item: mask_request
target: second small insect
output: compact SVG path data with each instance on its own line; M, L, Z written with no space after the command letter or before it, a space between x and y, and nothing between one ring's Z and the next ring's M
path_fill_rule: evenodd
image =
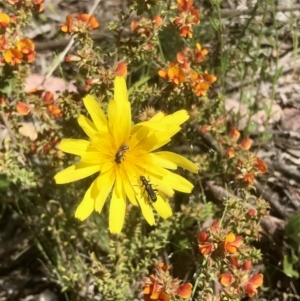
M142 183L143 188L144 186L144 193L146 192L148 197L148 201L150 198L152 202L156 202L157 200L157 194L155 194L159 191L157 189L153 189L152 186L153 185L149 183L151 182L147 180L144 176L140 176L140 180Z

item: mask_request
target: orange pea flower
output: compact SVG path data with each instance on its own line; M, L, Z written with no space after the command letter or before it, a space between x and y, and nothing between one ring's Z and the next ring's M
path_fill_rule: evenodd
M231 256L230 262L231 260L231 265L237 269L241 269L245 271L250 270L252 267L252 262L251 260L247 260L242 264L241 265L238 261L238 257L234 256L232 258Z
M241 236L236 236L232 233L229 233L226 237L225 239L224 246L225 251L231 254L233 254L237 253L239 248L243 241Z
M9 25L10 21L10 17L5 13L0 13L0 30L1 28L5 28Z
M200 20L200 17L199 12L195 7L191 7L190 12L192 16L191 23L194 24L199 24Z
M60 27L61 31L65 32L66 33L72 33L73 31L73 20L72 16L68 15L66 17L66 24L61 25Z
M98 28L100 24L99 23L94 16L90 16L89 14L82 13L84 14L77 14L75 18L79 21L80 21L86 24L86 28L89 29L94 29Z
M191 69L189 73L190 84L193 90L193 91L196 95L197 96L204 96L206 95L211 83L212 83L213 79L211 76L206 73L203 74L205 75L202 75Z
M254 176L253 172L248 172L247 174L243 176L242 181L247 184L252 185L254 184Z
M26 104L23 102L19 101L16 106L16 108L17 112L21 115L28 115L30 111L30 107Z
M23 55L23 59L27 61L29 63L35 60L36 55L35 50L35 46L34 42L30 39L24 38L26 39L21 39L17 44L17 48Z
M184 38L192 38L192 30L191 26L187 25L184 25L180 27L180 30L179 35Z
M203 50L200 43L197 43L196 46L195 52L195 56L194 61L198 63L202 63L205 59L206 55L208 54L208 50L204 48Z
M62 112L61 110L58 106L54 104L50 104L49 106L48 104L48 110L49 114L55 117L60 117L62 116Z
M66 24L61 25L60 28L62 32L69 33L77 32L81 31L94 29L98 28L100 24L99 23L94 16L90 16L89 14L78 14L73 18L72 16L68 15L66 17Z
M261 286L263 283L263 275L261 274L256 274L251 277L243 284L243 288L246 294L250 297L252 297L257 294L257 288Z
M168 301L170 300L168 295L161 289L163 289L161 285L159 285L158 281L155 276L152 275L147 279L151 281L149 281L144 285L143 290L144 297L144 301L150 301L154 300L163 301Z
M268 168L264 161L263 161L257 157L256 156L256 161L255 165L254 165L257 170L261 173L263 174L267 172L268 170Z
M208 90L209 90L209 84L205 82L200 82L193 86L193 92L194 92L196 96L204 96L206 95Z
M191 283L187 283L180 285L177 290L176 293L176 294L182 298L186 299L190 297L192 293L192 287L193 287Z
M185 74L182 68L179 66L173 63L170 63L170 64L167 71L166 71L162 69L159 70L158 74L163 78L170 81L175 84L178 85L184 82L185 80Z
M38 12L39 12L43 11L44 7L44 1L42 0L32 0L33 4L35 5Z
M21 63L21 59L23 58L23 54L17 49L11 48L4 52L4 57L3 55L4 60L6 63L10 63L13 66L17 65Z
M177 62L182 66L182 68L187 70L190 67L189 60L188 56L183 52L178 52L176 55Z
M189 11L190 9L193 5L193 0L178 0L177 3L178 9L181 11Z
M209 83L209 84L213 84L217 79L217 78L216 76L212 74L208 74L208 73L209 72L205 71L203 76L205 81Z
M232 274L228 273L224 273L219 276L219 282L225 287L227 287L231 285L235 280L234 276Z
M213 243L209 242L208 243L209 235L204 231L200 231L198 235L198 248L200 253L205 256L211 254L214 250L215 248Z

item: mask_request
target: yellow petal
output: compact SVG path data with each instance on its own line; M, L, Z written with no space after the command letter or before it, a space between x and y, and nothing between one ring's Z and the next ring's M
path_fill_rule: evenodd
M84 163L79 163L75 165L73 165L63 170L56 174L54 178L57 184L62 184L71 182L76 181L89 176L95 173L100 171L100 167L101 166L92 164L92 165Z
M150 158L151 156L151 162L152 164L160 166L165 168L170 169L176 170L177 168L177 167L176 163L175 163L167 158L168 157L164 158L165 157L158 155L162 152L155 152L157 153L153 153L147 154L147 158Z
M150 204L151 201L149 201L144 197L137 196L139 204L143 215L146 220L151 226L155 224L155 221L153 211Z
M172 114L168 115L163 118L161 122L165 125L173 126L180 125L185 122L185 121L189 119L189 116L187 111L185 110L179 110Z
M121 133L122 129L119 126L120 121L121 117L121 113L115 101L113 100L111 100L108 105L107 114L108 114L109 126L110 131L115 141L115 147L118 148L118 146L122 144L122 137L123 137Z
M92 151L90 152L88 151L83 154L82 154L81 158L81 162L92 164L94 164L101 165L104 161L103 154L98 151Z
M105 115L103 111L98 103L95 98L91 95L86 95L83 100L85 106L91 116L92 120L93 120L94 124L98 130L99 131L107 131L107 120Z
M170 172L168 172L166 176L164 176L163 180L165 183L165 184L170 186L174 189L185 193L190 193L192 190L194 186L189 181L182 177L174 173Z
M157 201L155 202L153 202L153 206L161 217L165 219L166 219L171 216L172 216L172 210L170 205L168 201L158 194L157 197Z
M126 83L125 78L120 76L116 76L114 83L114 99L118 104L122 104L123 103L128 102L128 97Z
M125 190L126 195L131 203L136 206L138 205L137 201L136 200L136 194L132 186L132 183L135 181L131 181L128 177L126 166L125 165L123 170L122 168L120 171L120 176L122 177L123 181L123 186Z
M150 119L149 121L158 121L162 120L165 116L165 114L164 113L160 111L161 112L159 112Z
M142 175L149 173L148 174L156 176L158 178L162 178L168 174L168 170L159 165L155 164L152 159L152 156L149 156L149 154L145 154L141 159L136 161L136 166L140 166L139 167L142 172L143 173L138 175Z
M154 176L148 176L148 177L151 181L151 182L154 186L153 188L158 190L162 192L164 194L170 197L172 197L174 194L174 190L162 180ZM147 178L146 175L145 177Z
M83 199L76 210L75 215L75 217L81 220L82 221L89 217L90 215L94 210L95 204L95 200L99 192L96 183L96 181L94 181L86 192Z
M111 170L110 172L102 173L100 175L96 180L97 185L99 192L95 202L95 211L99 212L100 213L107 198L112 189L115 179L113 176L113 174Z
M126 198L125 193L121 194L118 197L114 188L113 191L110 204L109 217L109 229L111 233L120 233L122 229L124 223L126 208Z
M130 104L128 100L128 96L127 91L126 82L124 77L116 76L114 84L114 100L110 101L108 107L108 112L109 126L114 138L116 142L116 147L118 148L124 143L128 140L130 134L131 128L131 109Z
M89 137L90 138L92 139L93 137L97 132L97 130L94 124L87 118L83 115L80 115L77 120L80 126Z
M84 153L90 144L90 142L85 140L77 139L63 139L59 145L59 149L63 151L64 152L80 156Z
M190 171L194 173L197 173L198 171L198 167L193 163L184 157L175 153L171 152L164 151L160 152L157 152L153 154L164 160L170 162ZM172 169L164 165L161 166L164 166L165 168Z

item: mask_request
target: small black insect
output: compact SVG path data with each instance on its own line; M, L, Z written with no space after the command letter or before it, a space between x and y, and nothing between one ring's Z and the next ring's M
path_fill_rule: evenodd
M157 200L157 196L156 192L158 192L158 190L152 188L152 184L150 184L150 181L146 180L147 179L143 176L140 176L140 181L142 182L142 186L144 186L144 194L146 190L148 197L148 201L150 198L152 202L156 202Z
M129 149L128 145L124 144L123 145L122 144L115 155L115 160L114 160L117 164L121 164L121 163L124 158L124 153L129 150Z

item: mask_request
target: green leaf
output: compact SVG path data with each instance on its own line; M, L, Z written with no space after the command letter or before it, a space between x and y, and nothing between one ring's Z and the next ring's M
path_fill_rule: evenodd
M285 228L285 235L292 240L297 243L298 247L300 246L300 213L296 214L290 218Z
M292 277L298 278L299 277L299 273L293 268L293 264L296 263L297 261L295 262L295 256L289 256L285 255L284 257L283 264L283 271L287 276Z

